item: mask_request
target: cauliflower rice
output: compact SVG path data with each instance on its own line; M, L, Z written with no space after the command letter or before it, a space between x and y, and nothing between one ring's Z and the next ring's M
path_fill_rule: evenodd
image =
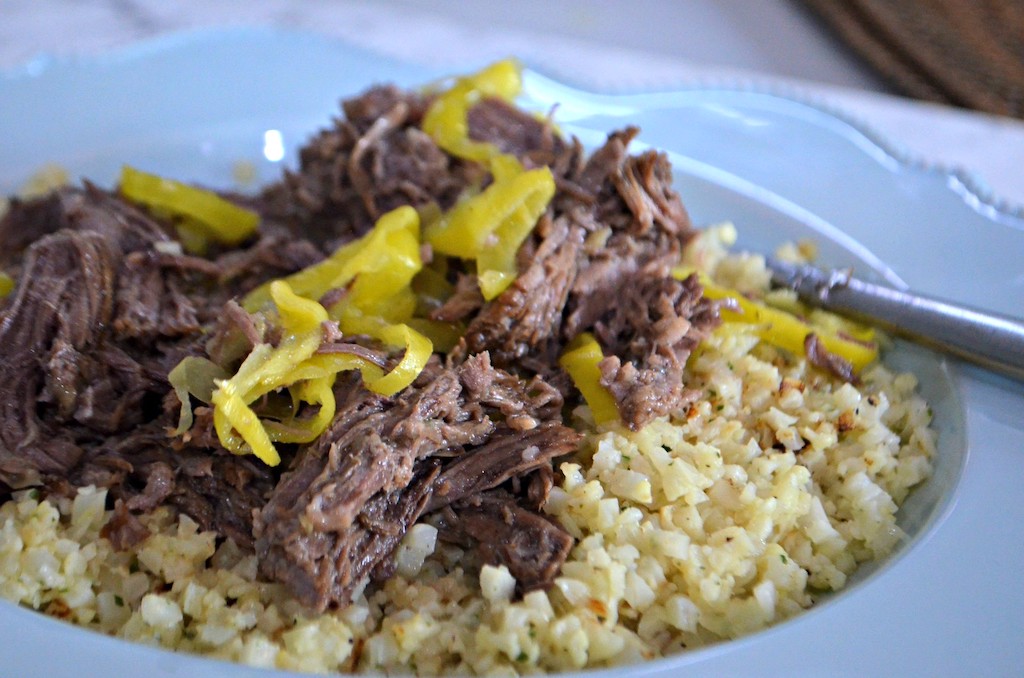
M916 378L875 365L863 373L859 386L843 383L764 343L742 326L728 326L715 333L692 357L690 384L703 395L680 420L659 419L638 433L614 424L595 431L585 407L575 413L587 436L579 454L560 465L562 477L545 509L578 539L553 588L513 600L515 582L506 568L477 567L461 549L438 541L435 527L426 522L413 527L397 552L398 573L379 588L363 591L347 609L315 617L292 600L281 586L257 581L255 557L161 508L143 520L152 534L135 553L116 552L98 533L108 518L104 491L83 487L73 501L39 501L35 492L20 492L0 508L0 595L28 607L121 638L263 667L312 672L394 672L511 675L635 663L740 636L793 616L829 592L840 590L860 562L885 556L904 536L896 522L897 508L913 487L928 477L936 444L928 406L916 392ZM768 279L762 258L724 254L733 232L726 227L706 231L688 253L691 261L735 289L765 291Z

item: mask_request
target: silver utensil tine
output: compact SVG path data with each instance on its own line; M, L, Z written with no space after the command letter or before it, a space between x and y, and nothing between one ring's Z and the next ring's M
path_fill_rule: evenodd
M793 289L807 303L882 326L892 332L1018 379L1024 379L1024 320L990 313L949 302L866 282L852 277L851 269L825 271L812 266L788 263L768 257L767 264L775 284Z

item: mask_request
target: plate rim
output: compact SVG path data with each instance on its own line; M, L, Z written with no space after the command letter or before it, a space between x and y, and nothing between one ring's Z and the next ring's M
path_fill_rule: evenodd
M1024 219L1024 202L1019 203L1000 195L975 173L962 166L933 160L911 150L840 104L828 101L827 95L810 93L796 81L766 80L752 76L721 76L713 78L688 78L654 87L606 86L597 85L569 72L562 72L550 65L527 59L520 62L539 76L587 95L604 96L646 96L675 92L727 92L763 95L806 107L843 123L904 169L938 175L945 178L951 190L959 192L996 213L1016 219ZM241 24L226 26L204 26L174 30L114 46L105 50L68 54L42 53L0 69L0 86L28 78L36 78L54 69L107 65L130 61L212 39L316 39L335 46L372 56L394 65L428 67L347 42L342 38L315 31L259 24Z
M1014 205L1000 198L982 182L968 172L917 157L843 110L824 101L815 101L788 87L736 80L723 81L716 84L686 83L656 90L612 91L580 85L570 77L548 76L551 71L542 67L528 66L532 71L557 83L587 95L606 96L647 96L661 92L725 92L763 95L808 108L840 121L872 144L881 152L906 169L936 174L959 183L970 196L999 213L1015 219L1024 219L1024 205ZM183 48L192 43L226 35L241 38L274 39L278 37L301 38L312 36L351 51L377 55L373 50L314 32L266 27L230 27L190 29L148 38L98 54L59 56L41 55L19 65L0 71L0 88L24 78L43 77L54 68L75 68L81 66L103 66L145 59L150 55ZM634 665L581 673L602 675L625 669L638 674L664 669L667 662L680 667L707 660L739 643L758 640L780 629L812 618L823 606L816 605L797 615L745 636L687 652ZM927 530L913 539L914 544L933 537L937 528L953 509L959 486L958 482L945 506L928 521ZM966 395L963 389L962 372L958 365L945 363L961 410L966 414ZM969 436L965 430L963 436L967 447L964 452L958 477L962 477L970 451ZM904 558L888 556L879 573L898 564ZM388 56L381 56L382 63L416 65ZM857 588L877 578L874 572L868 579L858 583ZM74 627L93 635L97 632ZM211 658L177 654L207 660ZM900 548L909 551L909 545Z

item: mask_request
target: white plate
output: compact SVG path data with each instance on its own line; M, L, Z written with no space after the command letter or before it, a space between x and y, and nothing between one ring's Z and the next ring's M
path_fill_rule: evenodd
M529 72L524 102L546 112L556 103L559 125L588 144L599 143L607 131L630 123L642 126L641 142L669 151L676 169L677 185L696 223L730 220L738 225L744 246L766 251L783 240L809 236L819 241L826 264L855 264L861 274L997 311L1020 314L1024 308L1024 216L1006 211L959 177L907 161L837 114L765 92L719 89L625 96L589 95ZM791 621L738 641L607 674L675 675L684 665L688 676L767 675L935 676L1020 675L1024 670L1024 588L1018 584L1024 565L1024 493L1018 489L1024 455L1024 386L969 368L950 366L930 353L901 344L890 359L921 374L923 390L933 403L941 438L935 476L909 498L900 521L911 537L890 559L861 569L848 590ZM108 186L122 163L215 186L231 186L231 169L238 160L252 161L264 183L279 175L281 162L264 146L265 132L275 130L283 137L287 163L299 145L335 113L338 99L381 79L413 86L440 75L313 36L256 30L194 32L78 63L37 61L0 78L0 190L8 194L44 162L55 162ZM88 633L4 602L0 606L0 675L69 677L88 674L174 676L264 676L265 672L170 653Z

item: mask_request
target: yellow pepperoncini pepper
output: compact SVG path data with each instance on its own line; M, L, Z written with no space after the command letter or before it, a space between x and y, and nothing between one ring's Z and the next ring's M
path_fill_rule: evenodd
M707 275L700 275L705 297L716 300L727 299L738 307L738 311L724 306L719 311L723 321L729 323L740 323L752 325L760 339L796 355L804 355L804 341L809 334L814 333L828 351L849 361L857 372L878 359L878 349L876 345L844 338L827 325L808 323L787 312L749 299L739 292L716 285ZM680 267L673 271L674 276L681 281L693 273L692 269Z
M339 319L339 326L343 332L350 334L364 334L379 340L388 346L404 350L403 358L393 370L379 380L366 380L367 388L382 395L391 396L412 383L426 364L433 351L433 344L431 340L405 323L391 323L381 317L364 315L358 308L352 305L342 305L342 312Z
M219 379L225 379L229 377L223 368L206 358L198 356L188 356L181 360L168 374L168 381L182 404L178 427L174 433L181 435L190 429L193 423L193 414L190 402L190 396L194 396L202 402L209 404L211 402L215 381Z
M271 466L279 462L279 456L273 446L275 442L308 443L325 430L334 415L336 405L332 390L336 374L343 370L360 369L367 389L389 397L413 383L434 351L432 341L405 323L411 320L417 299L410 287L413 277L421 270L419 216L412 207L401 207L382 216L368 235L338 249L329 259L256 289L245 298L243 306L251 312L267 311L270 301L276 306L285 337L275 349L264 343L254 348L232 379L220 381L211 399L214 406L214 423L222 444L236 454L251 451ZM346 354L316 354L321 342L321 325L335 319L345 334L366 334L404 352L400 362L386 375L379 367L362 358ZM292 397L291 413L297 412L302 403L320 407L312 418L300 420L293 416L280 421L259 419L248 405L258 398L287 387ZM346 288L346 293L328 311L317 300L332 290Z
M424 368L433 351L433 346L430 340L406 324L397 324L383 327L377 337L388 345L404 347L403 359L389 373L366 384L370 390L385 396L393 395L412 383Z
M479 283L484 298L490 300L496 297L510 285L517 275L516 256L519 248L546 209L555 192L555 183L549 168L545 167L527 171L512 156L499 156L492 161L493 182L480 194L463 200L439 221L427 228L425 238L436 251L453 256L476 260Z
M11 276L1 271L0 272L0 298L6 297L8 295L12 292L15 286L15 281Z
M521 70L515 62L506 60L496 63L473 75L458 79L453 87L436 98L425 116L422 127L444 150L455 156L479 162L489 162L493 181L482 193L464 200L427 229L426 239L442 254L476 260L479 284L485 300L494 299L510 285L517 275L516 256L519 248L547 207L556 189L549 168L525 171L514 156L501 154L495 145L469 139L468 111L484 97L497 97L511 101L521 90Z
M432 343L434 350L443 353L447 353L456 347L466 331L465 323L452 323L433 320L427 318L415 317L408 321L407 325L428 339Z
M280 462L280 457L273 445L271 437L249 405L260 397L295 382L294 373L301 363L314 355L322 341L321 330L322 323L328 320L326 311L319 303L300 297L293 292L287 283L276 281L270 285L270 293L278 308L284 335L277 347L266 344L257 345L230 379L217 381L211 399L214 409L214 425L221 443L229 450L237 454L250 451L267 464L273 466Z
M276 348L264 343L257 345L230 379L217 379L210 400L214 407L214 425L220 440L226 449L238 454L251 452L272 467L281 461L274 443L303 443L312 441L325 430L334 416L336 405L332 389L337 373L344 370L360 369L367 388L382 395L391 396L412 383L422 370L433 351L432 342L405 324L391 325L378 318L364 318L365 327L387 344L405 349L403 357L391 371L385 373L376 365L362 357L343 353L316 353L322 342L322 326L328 319L327 310L317 302L297 295L285 281L273 281L268 291L277 308L284 336ZM249 405L266 395L287 388L291 396L290 416L279 420L259 418ZM301 419L294 416L303 402L319 408L312 417ZM183 415L187 396L182 393Z
M454 286L447 280L447 258L439 257L425 267L416 275L411 284L411 289L415 293L417 302L414 316L407 321L408 325L428 338L438 352L447 353L455 347L467 329L464 323L433 320L429 318L430 313L441 306L451 297L455 290Z
M426 113L422 125L423 131L430 135L440 147L452 155L474 161L485 161L499 152L493 144L471 140L468 135L468 111L476 103L485 97L497 97L510 101L518 95L521 89L521 71L518 64L510 60L504 60L493 64L475 74L458 79L453 87L437 97Z
M604 356L596 339L589 333L582 333L573 340L559 359L559 363L568 373L590 407L595 423L602 424L619 419L619 412L613 396L600 382L601 374L598 366Z
M519 248L532 231L538 220L544 213L555 192L555 183L549 168L545 167L520 174L507 181L506 195L516 197L515 202L506 198L498 204L499 212L495 216L499 221L477 256L478 277L483 297L488 300L495 298L513 282L518 274L516 259Z
M406 206L391 211L380 217L372 230L361 238L341 247L323 261L283 278L298 295L312 299L319 299L332 290L351 286L342 299L343 304L357 308L362 314L399 320L410 317L415 306L415 297L409 289L412 279L422 268L420 249L419 216L413 208ZM264 307L269 300L270 283L255 289L245 297L242 305L248 311L255 312ZM339 315L337 309L331 309L331 316Z
M410 322L418 300L409 285L423 267L420 255L419 216L412 207L396 208L381 217L370 232L358 240L341 247L329 259L284 278L299 296L318 299L331 290L348 286L347 293L328 311L331 318L337 320L342 331L347 334L367 334L395 348L404 349L405 355L397 367L380 383L367 382L368 388L384 395L392 395L412 382L434 350L431 341L405 323ZM262 307L270 286L266 285L249 294L242 305L248 310L255 311Z
M178 219L179 236L188 250L201 253L205 251L209 239L228 245L238 245L256 232L260 219L257 213L234 204L222 198L214 192L124 166L120 177L120 192L128 199L161 213Z
M413 279L411 286L427 310L439 307L452 296L455 290L454 285L447 280L448 269L445 259L440 258L428 266L425 266Z

